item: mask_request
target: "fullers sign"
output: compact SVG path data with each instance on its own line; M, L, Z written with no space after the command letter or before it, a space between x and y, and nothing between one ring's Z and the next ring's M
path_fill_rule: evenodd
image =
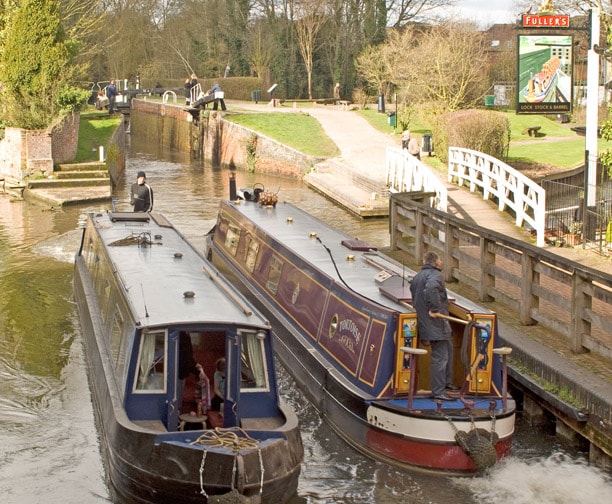
M536 15L524 14L522 18L522 26L528 28L570 28L570 17L565 15Z

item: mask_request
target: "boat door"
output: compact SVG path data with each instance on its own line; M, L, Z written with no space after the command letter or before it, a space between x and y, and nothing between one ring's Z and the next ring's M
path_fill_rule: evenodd
M225 381L225 395L223 404L224 426L227 427L239 425L236 413L236 406L239 401L240 395L240 384L241 346L242 348L241 336L237 330L228 330L226 333L226 341L225 356L226 360Z
M417 344L417 324L416 313L400 314L398 324L398 333L396 337L397 344L395 349L396 353L395 376L394 384L395 392L400 394L409 392L410 375L413 369L413 356L401 350L402 347L409 347L416 348Z

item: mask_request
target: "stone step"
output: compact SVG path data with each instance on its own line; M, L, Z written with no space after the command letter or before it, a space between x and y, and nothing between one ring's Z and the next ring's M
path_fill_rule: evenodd
M107 176L106 178L92 178L70 179L56 180L58 179L45 179L27 180L28 189L47 188L51 188L58 187L56 188L70 187L75 188L82 187L80 188L89 187L110 187L110 180Z
M24 196L40 201L53 207L60 207L64 205L84 204L103 203L108 204L111 200L111 188L109 183L107 186L65 187L56 187L30 188L26 189Z
M108 179L109 175L108 171L104 170L86 170L84 171L55 171L54 176L56 180L76 179L99 178L103 178Z
M72 172L81 171L87 172L88 171L107 171L107 165L103 162L87 162L85 163L68 163L60 164L56 167L55 172L62 171Z

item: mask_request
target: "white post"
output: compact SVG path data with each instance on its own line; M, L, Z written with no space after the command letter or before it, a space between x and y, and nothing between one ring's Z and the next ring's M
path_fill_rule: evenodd
M105 161L104 152L104 146L99 146L99 160L100 162L104 162Z
M587 60L587 93L586 116L586 128L585 149L588 154L587 167L587 175L586 202L587 206L594 206L596 201L597 160L598 118L599 94L599 62L600 58L599 54L595 51L595 47L599 45L600 37L600 10L594 7L591 11L591 37Z

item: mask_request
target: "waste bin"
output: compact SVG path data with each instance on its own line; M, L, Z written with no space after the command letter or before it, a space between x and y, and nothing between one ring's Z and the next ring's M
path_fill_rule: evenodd
M387 114L389 127L390 126L394 128L395 128L396 124L396 116L395 112L390 112L388 113Z
M486 107L493 107L495 104L495 96L493 95L486 95L484 99L484 103Z
M261 90L252 90L251 95L252 93L252 101L254 101L255 103L259 103L257 102L261 101Z
M379 94L378 99L378 113L384 113L385 111L385 107L384 94Z
M422 151L428 153L431 157L431 155L433 151L433 147L432 134L423 134L422 139Z

